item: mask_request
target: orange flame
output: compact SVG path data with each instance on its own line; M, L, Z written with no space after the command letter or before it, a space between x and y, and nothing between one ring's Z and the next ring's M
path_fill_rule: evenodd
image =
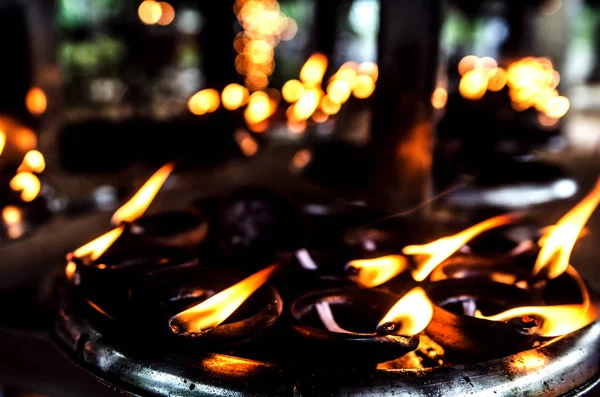
M327 69L328 64L328 60L325 55L320 53L316 53L311 56L306 62L303 66L300 73L300 79L306 87L315 87L321 84L324 75Z
M46 110L47 106L47 98L45 92L41 88L37 87L32 87L27 93L25 101L27 110L34 116L39 116L43 114Z
M346 269L356 269L357 273L350 276L350 279L364 288L373 288L385 283L407 269L408 265L406 258L402 256L394 255L386 256L372 259L360 260L354 260L348 263Z
M21 171L40 173L44 171L46 165L44 157L40 151L34 150L30 150L24 157L22 162L18 169L18 172L23 172Z
M209 331L219 325L235 312L236 309L240 306L273 275L279 265L275 264L268 267L252 275L232 286L220 292L197 305L181 312L174 316L169 321L169 325L174 333L204 333Z
M30 202L34 200L39 194L41 189L41 183L37 176L29 172L19 172L9 183L10 188L14 191L20 191L21 193L20 198L25 202Z
M543 244L534 266L533 272L534 276L538 274L545 268L549 269L547 277L551 279L558 277L568 268L570 256L577 239L585 224L600 202L600 177L593 190L579 203L559 220L555 226L551 228L547 235L544 237Z
M433 305L423 288L419 287L415 287L401 298L390 310L379 323L378 329L383 328L386 333L404 336L412 336L417 334L424 330L430 322L433 316Z
M1 155L3 151L6 144L6 133L2 130L0 128L0 153Z
M414 279L419 282L424 280L438 265L457 251L475 237L480 234L490 229L506 225L515 221L517 217L514 215L501 215L482 222L454 235L445 237L424 245L410 245L405 247L402 252L407 255L422 255L426 256L426 260L422 261L412 274Z
M72 254L72 256L80 259L85 259L91 261L97 260L121 235L124 229L124 226L119 226L75 250Z
M117 225L123 222L131 222L140 217L147 209L167 179L174 169L174 163L167 163L152 175L148 180L135 194L132 198L115 212L111 220L112 224Z

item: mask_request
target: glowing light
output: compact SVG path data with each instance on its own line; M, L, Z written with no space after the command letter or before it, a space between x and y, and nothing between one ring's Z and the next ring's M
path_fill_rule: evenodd
M6 143L6 133L2 130L0 128L0 153L1 155L3 151Z
M152 202L175 167L173 163L167 163L154 173L132 197L132 198L115 212L110 221L115 225L125 222L132 222L142 216Z
M472 100L476 100L481 99L484 95L487 89L488 83L488 78L486 72L481 70L476 69L466 72L460 80L459 91L464 98Z
M548 271L547 277L551 279L556 278L566 271L569 265L569 259L574 246L581 231L592 214L600 202L600 179L598 179L596 185L592 191L579 203L559 220L555 226L543 237L543 244L534 266L533 274L536 275L545 267Z
M175 18L175 11L172 5L167 2L159 2L159 4L161 8L161 13L160 17L156 23L159 25L163 26L167 26L172 23Z
M257 124L265 120L272 115L272 108L269 96L265 92L257 91L251 95L246 109L244 114L246 122L249 124Z
M282 90L283 99L289 103L297 102L296 101L301 98L304 93L305 89L302 83L298 80L293 79L288 81L283 85Z
M298 31L298 26L295 20L291 18L287 18L287 26L281 36L281 40L288 41L293 39L296 35Z
M296 171L304 169L308 165L312 159L312 153L307 149L302 149L296 152L291 161L290 165L291 171Z
M329 118L329 117L326 113L319 109L317 109L312 115L311 117L313 121L314 121L317 123L322 123L326 122Z
M423 331L429 324L433 316L433 305L426 293L421 287L415 287L401 298L390 310L380 322L377 329L382 329L388 334L392 334L406 336L411 336L416 335Z
M305 120L300 120L302 121L288 121L287 126L288 130L293 133L297 134L301 134L302 133L306 130L307 124Z
M501 90L505 87L507 83L507 79L506 70L502 68L497 68L490 71L488 85L488 89L493 92L497 92Z
M31 172L40 173L44 171L46 165L44 157L41 152L35 150L31 150L26 153L22 162L18 169L18 172Z
M68 260L71 256L88 261L94 261L100 258L106 251L122 234L124 230L124 226L120 226L99 237L75 250L72 254L68 256Z
M303 66L300 72L300 79L306 87L315 87L321 84L324 75L327 69L328 63L327 57L323 54L317 53L311 56L306 62Z
M301 121L306 120L311 117L313 113L319 105L321 98L321 92L316 89L308 89L297 102L293 106L293 113L295 120Z
M174 333L199 334L208 332L219 325L233 314L237 308L243 304L252 294L268 281L277 269L277 265L271 265L228 288L212 296L199 304L177 314L169 320L169 325Z
M448 94L445 88L441 87L437 87L434 91L431 97L431 102L432 106L436 109L443 109L446 105L448 97Z
M345 103L349 98L352 93L352 89L350 85L346 81L340 80L334 80L328 85L327 90L328 96L334 101L341 104Z
M203 115L207 113L211 113L218 109L220 105L220 95L216 90L212 89L203 89L192 96L188 101L188 108L191 113L195 115Z
M352 90L352 93L356 98L363 99L367 98L372 95L375 89L375 82L370 76L366 75L357 76L355 84Z
M358 74L361 75L365 75L370 77L373 82L377 82L379 76L379 72L378 65L372 62L364 62L359 65Z
M224 88L221 94L221 100L224 108L231 110L235 110L242 106L247 102L249 94L246 88L238 84L232 83L234 84L230 84Z
M501 215L481 222L461 232L451 236L444 237L440 239L424 245L410 245L405 247L402 252L406 255L414 255L419 263L417 267L412 273L414 279L419 282L424 280L436 267L475 237L488 230L509 224L518 218L513 215Z
M155 24L161 19L162 13L162 9L161 5L157 2L153 0L144 0L140 5L138 9L138 15L141 21L145 24L150 25Z
M460 75L463 76L468 72L473 70L476 66L479 59L477 56L472 55L468 55L461 59L461 60L458 65L458 70Z
M570 107L570 102L567 97L562 96L558 96L553 98L549 100L546 106L545 113L548 117L555 118L560 118L564 116L568 111Z
M34 200L39 194L41 189L41 184L37 176L29 172L18 172L12 179L9 184L10 188L14 191L21 192L20 198L25 202L30 202Z
M247 132L243 130L237 130L234 134L234 138L243 154L248 157L254 156L258 151L258 144L256 140Z
M391 255L372 259L358 260L351 261L345 267L351 274L350 279L362 287L367 288L374 288L390 280L408 268L408 263L405 257L396 255Z
M25 102L27 110L33 115L38 116L42 115L46 111L47 105L47 98L45 92L41 88L37 87L32 87L27 93Z
M331 116L337 114L341 108L341 104L332 100L328 95L325 95L322 100L320 106L322 111L327 114Z
M4 223L9 226L17 224L21 222L22 220L22 215L21 211L17 207L9 205L2 209L2 218Z

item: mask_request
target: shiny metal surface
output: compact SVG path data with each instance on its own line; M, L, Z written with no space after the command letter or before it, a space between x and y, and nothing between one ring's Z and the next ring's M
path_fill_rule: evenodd
M144 354L130 354L127 348L111 344L79 313L73 309L63 299L54 329L54 336L58 344L76 362L106 383L129 395L138 396L267 396L374 396L515 396L519 395L552 397L585 395L595 386L600 370L600 323L595 323L579 331L546 343L537 348L499 359L473 364L415 370L366 371L361 369L336 372L316 370L307 376L285 371L279 365L218 354L199 354L197 360L183 359L175 356L162 358Z

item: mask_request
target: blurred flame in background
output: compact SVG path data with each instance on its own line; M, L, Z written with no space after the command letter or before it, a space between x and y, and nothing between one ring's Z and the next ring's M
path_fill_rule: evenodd
M30 172L41 173L45 170L46 165L44 157L41 152L35 150L31 150L25 155L21 164L18 169L18 172Z
M258 144L256 140L246 131L241 129L239 129L235 132L234 137L240 149L244 155L249 157L255 155L258 151Z
M524 111L534 107L540 114L539 121L541 125L549 127L553 125L568 112L570 105L569 99L558 94L557 87L560 82L560 74L554 67L552 61L547 58L540 58L526 57L510 63L506 70L500 67L494 59L488 57L480 58L473 55L467 55L458 63L458 71L462 77L459 84L459 92L465 99L476 100L481 99L487 91L498 92L507 86L512 108L517 111Z
M191 113L195 115L203 115L207 113L211 113L215 111L219 108L220 104L220 96L218 91L209 88L199 91L191 97L188 101L188 108Z
M235 110L247 103L249 95L248 90L244 87L239 84L233 83L224 88L221 94L221 100L223 107L229 110Z
M172 5L167 2L159 2L152 0L145 0L140 5L138 9L138 15L140 19L144 24L151 25L157 24L162 26L166 26L172 23L175 18L175 11Z
M274 71L274 50L281 40L291 40L295 35L298 29L297 24L290 18L281 12L279 4L276 0L235 0L234 11L240 24L244 30L237 35L234 41L234 47L238 54L235 65L237 72L245 77L245 83L250 91L264 90L269 84L269 77Z
M31 87L26 96L25 102L27 110L34 116L39 116L43 114L46 110L47 106L47 98L45 92L41 88L37 87Z
M37 176L29 172L20 172L11 179L9 184L10 188L14 191L21 192L20 196L22 200L26 202L30 202L34 200L39 194L41 189L41 183Z
M0 155L1 155L3 151L6 144L6 133L2 130L0 130Z
M432 106L436 109L443 109L446 105L448 97L448 94L446 89L442 87L437 87L434 91L432 95L431 100Z

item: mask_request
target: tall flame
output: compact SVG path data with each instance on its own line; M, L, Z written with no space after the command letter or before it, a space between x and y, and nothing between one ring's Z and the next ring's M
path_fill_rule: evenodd
M216 294L199 304L177 314L169 320L169 326L174 333L204 333L209 331L219 325L235 312L236 309L240 306L273 275L279 265L275 264L268 267L252 275L232 286Z
M593 190L580 202L559 220L555 226L551 228L544 238L543 245L538 256L532 273L536 275L546 268L548 272L547 277L551 279L558 277L568 268L571 253L579 235L591 215L600 202L600 177Z
M407 269L408 265L406 258L398 255L391 255L387 256L363 260L354 260L348 263L346 267L348 270L357 272L350 276L350 279L364 288L373 288L385 283Z
M401 298L389 311L379 323L377 328L388 334L392 334L404 336L412 336L417 334L424 330L430 322L433 316L433 305L423 288L419 287L415 287Z
M445 237L424 245L410 245L405 247L402 252L407 255L423 255L427 258L419 264L412 274L414 279L419 282L424 280L437 266L453 254L475 237L484 232L491 229L509 224L517 219L517 215L505 214L491 218L454 235Z
M124 222L132 222L144 214L167 179L174 169L174 163L171 163L166 164L153 174L148 180L135 194L132 198L115 212L111 220L113 225L118 225Z
M92 261L96 260L120 237L124 230L124 226L120 226L112 230L99 237L75 250L72 254L72 256L82 259L88 259Z

